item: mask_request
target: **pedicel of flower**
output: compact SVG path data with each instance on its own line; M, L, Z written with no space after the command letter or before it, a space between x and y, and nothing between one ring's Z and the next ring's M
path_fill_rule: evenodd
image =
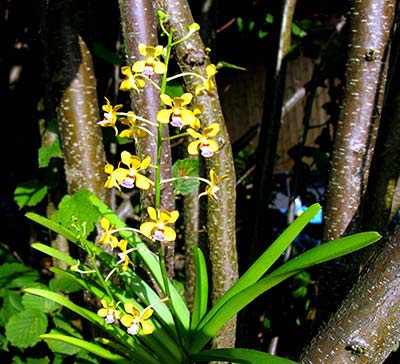
M120 122L125 125L129 126L129 128L122 131L119 135L119 137L124 138L132 139L145 137L147 134L145 130L141 129L136 117L136 116L133 111L128 111L129 115L125 118L120 118Z

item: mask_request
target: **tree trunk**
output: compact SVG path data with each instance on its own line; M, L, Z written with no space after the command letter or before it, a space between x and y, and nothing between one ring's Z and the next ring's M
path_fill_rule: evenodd
M396 195L398 193L400 166L400 133L396 131L400 130L400 85L398 81L400 78L400 66L399 62L400 42L400 34L399 30L400 22L400 14L398 14L396 24L396 31L392 38L391 57L389 65L387 88L381 119L376 148L372 162L370 176L368 184L366 204L365 212L363 222L364 229L375 230L383 234L400 208L400 202Z
M220 296L238 280L238 269L236 243L235 220L236 207L235 202L236 197L235 184L235 173L230 141L223 116L218 95L197 97L197 103L204 106L204 110L201 116L202 124L206 126L216 121L220 126L219 143L222 147L213 157L206 160L207 169L214 169L218 177L228 173L228 178L223 181L219 196L221 200L217 203L210 201L208 205L207 228L212 275L212 302L216 301ZM205 68L210 62L203 43L198 34L194 34L191 38L178 45L176 49L177 62L183 71L198 72L205 75ZM186 0L171 1L163 0L156 0L155 4L165 13L169 15L168 21L170 26L175 29L176 38L182 38L186 33L186 27L194 22L189 5ZM213 341L213 347L233 347L235 343L236 325L236 317L224 327ZM194 94L197 80L185 78L187 92Z
M101 128L96 124L100 119L96 88L96 81L91 54L84 41L80 36L78 31L79 25L76 20L77 9L71 1L64 1L61 6L59 2L49 2L48 27L47 35L52 37L43 41L49 41L48 52L45 56L51 75L51 81L47 87L50 92L48 96L51 100L47 100L47 106L55 106L64 161L64 168L67 184L67 190L71 195L80 189L87 189L105 201L108 195L104 187L104 182L106 178L104 171L105 152L104 152ZM51 245L66 253L69 252L68 242L61 236L56 236ZM48 214L51 215L58 201L52 193L52 200L48 207ZM43 143L47 142L45 138L54 139L55 134L51 135L53 131L47 130L43 137ZM53 110L48 110L48 115L53 115Z
M157 25L153 9L151 0L119 0L120 9L125 47L128 58L128 65L132 65L135 61L143 59L139 53L138 48L139 43L143 43L150 46L154 46L158 45L158 40ZM159 91L148 85L139 94L134 90L131 91L131 107L136 114L149 120L156 122L156 116L160 108L160 98ZM139 138L136 143L137 153L143 158L147 156L151 157L152 163L156 163L157 159L157 147L156 142L149 134L145 137ZM175 209L175 195L171 184L163 184L161 191L161 202L160 209L171 211ZM161 175L161 179L167 179L171 178L171 152L169 142L164 141L162 146ZM165 243L165 257L168 273L171 279L174 274L174 243ZM155 190L141 191L141 201L142 211L145 212L148 206L154 206L155 202ZM147 127L155 136L159 132L157 127L148 125ZM168 127L163 127L163 138L168 138L169 134ZM153 75L152 78L156 83L160 84L161 78L157 75ZM155 170L149 170L151 180L155 181Z
M400 260L400 225L398 225L389 240L381 243L377 250L378 254L361 276L340 307L324 326L320 330L302 356L300 364L342 364L346 363L363 364L381 364L389 355L400 338L400 276L399 272Z
M350 8L349 25L349 39L348 58L346 68L346 83L335 138L326 198L324 241L332 240L361 230L361 220L369 172L378 129L386 78L389 49L388 44L395 11L395 0L354 0ZM318 268L321 273L319 277L319 301L317 310L318 320L323 320L336 309L354 283L359 272L361 261L365 261L365 257L358 261L356 257L361 255L358 254L344 257L323 265Z

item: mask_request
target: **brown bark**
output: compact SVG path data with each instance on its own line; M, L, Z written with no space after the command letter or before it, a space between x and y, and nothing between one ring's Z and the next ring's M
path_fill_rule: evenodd
M212 302L214 302L237 280L238 276L235 224L235 200L236 196L235 185L235 174L231 147L228 134L222 112L218 95L198 97L196 101L205 107L201 117L203 125L209 125L214 122L218 122L221 131L218 140L221 148L213 157L206 160L206 166L208 170L213 168L219 177L227 173L229 177L222 183L219 203L209 202L207 215L207 231L212 274ZM199 72L205 76L205 68L210 62L200 35L196 34L176 47L176 55L180 68L184 71ZM194 22L189 5L186 0L173 1L161 0L156 0L154 4L169 15L168 21L170 26L175 29L175 34L178 39L186 33L185 27ZM213 347L233 347L235 342L236 319L232 319L221 331L213 341ZM185 79L187 90L193 94L198 81L194 79Z
M395 1L391 0L367 1L355 0L351 7L348 57L346 73L346 82L342 107L337 127L330 171L330 177L327 195L326 220L324 235L324 241L333 240L343 235L359 231L362 205L367 185L367 181L378 128L386 77L386 65L388 53L388 43L394 15Z
M96 124L100 119L96 88L96 82L91 55L84 41L79 35L79 25L76 20L77 9L71 1L66 1L62 3L50 1L48 5L47 28L45 33L49 38L44 40L45 46L45 66L51 77L48 81L46 92L48 100L45 101L51 119L56 113L59 125L59 131L68 193L73 194L78 190L84 188L89 190L103 200L108 196L103 186L106 177L103 170L105 158L101 128ZM66 253L69 252L68 242L61 236L56 236L51 245ZM47 129L42 129L42 141L43 145L54 142L55 132ZM51 193L47 212L49 216L53 213L59 197Z
M341 364L345 363L364 364L381 364L388 356L400 338L400 277L399 273L400 255L400 226L396 227L395 231L387 242L380 243L377 255L361 276L340 307L324 326L320 330L302 356L300 364Z
M341 109L335 136L335 140L330 169L329 182L326 195L326 211L324 231L324 241L332 240L361 230L361 222L369 173L379 124L386 79L389 48L389 39L395 11L395 0L362 1L354 0L350 6L348 59L346 66L346 81ZM360 270L360 265L367 260L367 251L338 259L319 267L319 287L317 309L318 324L336 309L354 283Z
M143 43L147 45L154 46L158 45L158 40L157 25L151 0L119 0L119 5L120 9L124 41L129 65L142 58L138 50L139 43ZM136 114L149 120L156 122L156 116L160 108L160 102L159 91L148 84L139 94L134 90L131 91L131 107ZM137 140L136 146L138 154L142 157L150 156L153 164L157 162L157 148L156 141L149 135ZM161 170L161 179L166 179L171 178L171 152L169 142L164 141L162 149ZM175 198L173 188L171 184L163 184L161 192L161 204L160 208L170 211L175 210ZM141 201L142 211L146 211L148 206L154 206L155 202L155 191L153 189L141 193ZM166 262L168 269L169 276L173 277L174 253L174 247L173 243L166 243ZM157 135L157 127L148 125L146 127L155 135ZM163 137L168 138L169 134L168 127L163 127ZM149 170L149 176L151 180L155 181L155 170ZM160 84L160 77L155 75L151 77L156 83Z
M95 124L100 120L96 89L96 81L90 52L81 36L74 35L74 40L78 42L79 53L70 54L73 63L79 59L79 66L76 75L67 74L73 77L70 84L63 92L58 111L61 141L64 158L64 164L69 193L75 193L78 189L86 188L103 200L107 197L104 187L105 175L103 171L104 167L105 155L103 146L101 128Z
M398 81L400 77L399 53L400 49L399 15L397 21L396 32L392 38L391 56L389 68L388 84L380 125L375 154L372 162L367 194L367 200L363 222L364 229L375 230L383 234L387 227L400 207L400 201L396 196L399 187L400 159L400 133L396 132L400 129L400 86Z

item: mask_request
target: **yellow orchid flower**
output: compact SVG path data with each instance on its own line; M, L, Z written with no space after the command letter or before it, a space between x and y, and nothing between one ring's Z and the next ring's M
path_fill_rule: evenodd
M120 118L120 122L125 125L129 125L129 128L122 131L119 135L119 137L131 139L133 139L147 136L146 131L145 131L139 128L139 124L137 121L136 116L133 111L128 111L129 116L125 118Z
M176 233L174 229L165 225L175 223L179 216L179 212L175 210L171 212L164 210L160 211L150 206L147 209L149 216L153 221L141 223L140 230L145 236L161 241L173 242L176 238Z
M117 265L123 262L124 263L122 269L122 271L126 271L131 261L128 254L127 249L127 244L128 244L127 240L122 239L122 240L119 241L118 246L121 250L121 251L118 255L120 259L117 263Z
M138 78L132 73L132 69L128 66L125 66L121 68L121 72L125 77L125 78L121 83L120 87L118 88L122 91L128 91L132 89L136 90L139 94L140 90L139 89L145 87L146 83L143 79Z
M106 104L102 106L102 110L105 112L104 115L104 119L98 122L97 124L103 127L112 127L115 131L116 135L118 134L118 130L115 125L117 120L117 114L118 110L122 108L124 106L121 104L119 104L113 107L107 97L105 97L106 103Z
M159 74L163 74L167 71L167 67L164 63L159 60L159 56L163 54L164 48L160 45L155 47L146 45L141 42L138 47L139 53L145 57L145 60L137 61L133 64L132 69L133 72L141 73L145 75L150 76L154 74L154 73Z
M112 249L113 249L118 246L118 242L119 242L118 238L116 236L112 235L111 231L115 229L115 225L111 225L110 221L106 218L102 217L100 221L100 225L104 232L97 243L101 245L108 244L109 244Z
M220 179L213 169L211 169L210 172L210 182L209 186L206 186L205 190L206 191L198 195L199 199L202 196L207 196L217 201L219 200L217 193L220 189L218 185L221 181L228 177L228 175L223 175Z
M127 332L132 335L136 335L140 331L144 335L152 334L154 330L154 325L148 320L152 315L154 311L151 307L146 307L144 310L140 311L130 302L126 302L124 305L124 308L127 313L122 316L120 321L124 326L128 328Z
M161 123L167 124L171 123L172 126L177 127L181 127L185 125L189 125L195 122L196 118L193 112L184 107L192 101L193 95L190 93L183 93L180 97L176 97L172 99L166 94L161 94L160 97L162 102L171 108L160 110L157 114L157 120Z
M216 86L212 79L211 78L217 73L217 69L215 65L213 64L209 64L206 68L206 72L207 80L202 83L195 88L195 93L196 95L200 95L204 93L211 94L216 90Z
M145 157L142 162L138 156L132 155L127 151L123 151L121 154L121 163L127 166L128 168L119 167L115 170L111 170L111 167L107 166L107 170L111 172L111 174L105 185L105 187L109 188L116 187L115 185L121 186L127 188L132 188L136 185L140 189L148 189L152 183L148 178L138 172L144 170L148 167L151 161L151 157Z
M100 301L103 307L101 308L97 311L97 315L101 317L104 317L106 322L110 324L114 323L117 319L119 320L121 313L117 308L118 304L114 305L112 301L109 305L105 299L103 299Z
M116 188L120 189L118 182L115 178L114 171L114 166L108 163L107 162L104 168L104 172L109 175L104 185L104 187L109 189L110 188L116 187Z
M188 146L188 153L191 155L197 155L200 151L202 156L207 157L211 157L219 148L217 142L209 138L218 134L219 130L219 123L213 123L204 129L202 133L198 133L198 132L190 128L186 129L189 135L197 140L191 142Z

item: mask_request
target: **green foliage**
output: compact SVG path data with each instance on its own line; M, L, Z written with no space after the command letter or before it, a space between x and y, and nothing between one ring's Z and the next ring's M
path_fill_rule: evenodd
M57 136L52 144L48 146L39 148L38 153L39 168L43 168L48 167L52 158L62 158L63 156L61 148L60 141L59 137Z
M72 196L68 195L64 196L59 205L57 212L52 215L52 220L62 226L69 227L73 226L83 237L87 237L94 229L99 217L98 211L88 202L89 191L82 189Z
M93 42L92 45L92 50L95 55L101 59L111 64L118 65L123 64L122 60L116 53L112 52L105 47L104 45L97 42Z
M14 199L20 209L26 206L34 206L43 200L47 193L47 186L38 180L34 179L32 180L26 181L19 184L15 190L14 195Z
M80 332L61 326L56 320L57 328L47 334L39 335L56 351L65 353L74 352L71 346L85 350L105 360L121 363L130 362L167 364L172 363L194 363L198 361L224 360L240 363L293 363L292 361L257 351L237 348L229 349L206 350L208 343L229 320L257 297L288 278L294 276L305 286L309 283L307 276L299 274L312 266L352 252L379 240L379 234L372 232L356 234L321 245L295 257L274 270L269 272L287 248L321 208L318 204L312 205L294 221L241 277L212 307L208 308L208 279L205 261L202 251L198 248L194 250L196 266L196 286L193 312L190 314L185 302L172 283L167 278L162 264L142 241L138 235L124 224L108 207L95 196L89 193L84 196L97 211L99 215L104 216L116 227L119 235L128 241L129 245L136 256L151 274L164 296L169 298L168 303L161 301L158 293L141 277L132 269L123 270L115 269L117 260L112 254L106 252L86 239L75 227L63 227L52 221L31 213L27 217L57 232L64 232L77 246L96 258L107 270L114 269L114 274L118 277L117 284L110 280L105 281L99 270L92 270L84 264L79 264L79 271L71 268L66 271L52 267L52 271L57 277L66 279L92 295L97 300L106 299L110 302L119 302L122 311L125 303L131 302L141 311L146 306L155 310L151 320L155 329L151 335L129 335L121 325L109 324L93 310L80 306L64 295L41 288L26 288L23 292L56 302L97 327L104 335L96 343L82 340ZM65 255L61 255L49 248L47 252L57 258L73 264L76 260ZM44 250L42 245L34 245L41 250ZM29 298L32 306L38 306ZM16 319L24 315L17 313ZM58 342L60 346L50 342Z
M177 179L173 181L173 185L175 190L175 194L180 194L185 195L189 194L194 191L198 188L200 183L197 178L189 179L185 179L185 177L198 177L199 174L198 169L198 160L193 158L184 158L186 159L181 159L175 162L172 168L172 176Z
M34 288L47 291L51 289L65 294L75 292L81 288L62 277L51 278L48 285L41 282L41 278L38 271L17 261L4 250L0 250L0 257L3 262L0 266L0 333L1 345L0 350L7 352L18 350L20 353L24 353L26 349L33 348L41 341L40 336L45 333L51 327L58 332L66 333L80 337L79 332L72 326L68 317L64 316L62 307L54 301L42 296L34 295L24 292L23 289ZM13 363L38 363L43 364L51 362L49 358L35 358L21 354L13 358ZM75 346L63 349L64 351L57 350L57 344L52 352L63 352L75 353L79 352Z

